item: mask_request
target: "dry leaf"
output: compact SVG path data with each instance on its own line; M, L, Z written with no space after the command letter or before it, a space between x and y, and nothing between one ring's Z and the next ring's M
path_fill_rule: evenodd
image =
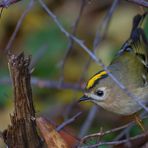
M55 129L53 125L51 124L45 119L41 117L40 117L36 119L36 121L38 128L39 128L42 135L48 147L49 148L68 148L68 146L66 142L65 141L61 136Z

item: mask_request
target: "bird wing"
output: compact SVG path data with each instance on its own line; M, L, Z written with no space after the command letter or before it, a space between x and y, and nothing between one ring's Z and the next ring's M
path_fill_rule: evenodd
M142 24L144 19L147 14L147 13L142 14L144 15L136 15L133 20L133 24L130 35L129 39L124 43L118 54L109 67L110 70L111 68L111 71L114 71L114 74L117 75L118 79L125 84L130 85L137 87L142 86L148 84L148 42L144 31L141 27ZM124 79L123 77L124 74ZM130 77L130 81L129 79Z
M136 54L140 61L147 67L148 65L148 41L144 32L145 31L141 28L142 22L143 24L144 19L148 13L147 12L142 15L139 15L139 14L135 16L133 20L133 24L130 35L129 39L125 42L118 53L118 55L122 55L121 54L126 51L131 51L135 54Z

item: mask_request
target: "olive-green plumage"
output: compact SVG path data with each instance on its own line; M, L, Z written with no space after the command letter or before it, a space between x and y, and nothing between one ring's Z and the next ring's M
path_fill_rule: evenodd
M142 102L145 104L148 100L148 67L147 69L148 61L148 44L143 29L140 27L145 16L146 16L146 12L144 15L138 15L134 18L133 25L130 37L123 45L121 49L115 58L112 62L108 67L109 70L117 79L119 81L131 92L141 100L138 100ZM102 107L109 111L124 115L129 115L134 113L140 110L141 106L134 100L130 97L125 94L115 83L109 76L105 77L106 78L96 80L90 88L86 86L86 89L84 95L80 100L81 101L89 100ZM92 82L93 78L93 76L89 81L91 80ZM89 83L88 81L87 86Z

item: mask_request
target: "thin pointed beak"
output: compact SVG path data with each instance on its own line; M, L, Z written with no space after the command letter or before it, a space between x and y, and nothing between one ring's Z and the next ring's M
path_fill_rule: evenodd
M79 100L79 102L91 100L91 98L84 95L85 96L82 96Z

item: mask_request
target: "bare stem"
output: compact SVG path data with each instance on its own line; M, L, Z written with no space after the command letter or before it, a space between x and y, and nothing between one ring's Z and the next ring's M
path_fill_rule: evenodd
M9 7L9 6L18 2L22 0L6 0L8 1L4 0L0 2L0 7L5 8Z
M66 50L66 52L63 59L62 58L61 65L61 75L60 80L63 81L64 79L64 69L66 60L69 54L72 49L73 45L74 42L72 38L70 36L68 46ZM80 19L84 10L84 9L86 2L85 1L87 0L81 0L81 4L79 12L77 17L74 23L72 30L72 35L76 35L76 30L77 32L78 25L80 21Z
M66 126L70 124L76 120L82 113L83 112L80 112L78 113L71 118L67 120L57 127L56 130L59 131L61 130Z
M97 144L90 146L83 146L78 148L95 148L102 145L113 145L111 146L115 145L114 146L121 144L124 144L128 142L128 141L132 141L137 140L140 138L147 138L148 136L148 131L146 132L141 134L130 138L128 139L121 140L117 141L105 142L101 142Z
M119 87L122 91L134 100L146 111L148 112L148 108L141 102L140 101L139 102L140 98L136 96L127 89L122 83L118 81L114 75L108 70L107 66L105 66L105 65L100 58L97 58L95 54L87 47L85 45L82 40L79 39L65 30L65 29L60 22L55 14L52 12L50 10L42 0L38 0L41 5L47 13L53 20L59 28L61 31L62 32L64 33L66 37L71 38L86 52L87 52L92 59L93 60L98 64L106 71L109 76Z
M136 4L144 7L148 7L148 1L142 0L126 0L128 1Z
M74 83L62 82L60 86L59 87L59 82L57 81L51 80L41 79L36 77L32 77L34 78L31 78L31 84L37 87L42 88L47 88L62 89L69 89L74 90L81 91L85 88L79 86L79 85ZM0 84L10 84L11 82L9 78L7 77L0 79Z
M15 38L19 30L24 19L28 13L31 9L33 5L34 0L30 0L29 4L28 5L26 10L25 8L25 10L18 21L15 29L8 42L5 48L5 51L8 55L10 51L10 49Z
M109 25L114 11L115 11L116 8L119 3L119 0L114 0L114 1L110 8L108 12L105 16L104 19L100 25L98 30L99 30L97 33L96 34L93 44L93 51L95 52L97 48L97 47L100 43L105 37L108 30ZM84 123L81 128L79 136L82 137L87 133L95 117L97 111L97 107L95 106L93 106L90 110L88 115ZM91 61L91 57L89 57L88 62L87 60L85 67L84 65L84 69L82 73L82 77L80 79L80 84L83 79L87 69L89 68ZM98 32L100 31L101 30L101 32Z

